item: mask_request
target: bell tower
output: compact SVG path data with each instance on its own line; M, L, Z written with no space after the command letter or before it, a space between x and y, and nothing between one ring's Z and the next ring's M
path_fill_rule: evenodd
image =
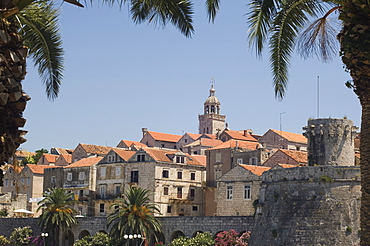
M199 115L199 133L202 134L210 134L217 135L217 133L222 131L225 127L225 123L226 117L225 115L220 115L220 103L218 99L215 95L215 92L214 85L212 84L211 87L209 96L204 103L204 111L203 115ZM212 79L211 84L215 82Z

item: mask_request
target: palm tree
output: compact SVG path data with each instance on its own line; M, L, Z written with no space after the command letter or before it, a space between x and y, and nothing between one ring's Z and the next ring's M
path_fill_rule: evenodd
M125 190L121 198L116 198L110 208L114 208L114 212L107 217L107 224L110 228L110 232L109 234L111 238L118 242L122 242L124 235L131 234L139 234L146 238L151 238L152 235L157 239L156 235L161 232L161 222L154 216L161 213L155 204L150 203L149 194L149 190L134 187L127 190Z
M325 62L330 56L336 35L340 45L340 55L345 66L345 70L349 72L353 80L345 84L354 90L360 101L362 107L361 136L360 150L361 154L361 181L362 189L361 212L361 245L370 245L370 25L370 3L366 0L340 0L326 1L304 0L253 0L250 5L252 10L248 15L250 30L249 38L250 44L255 46L258 55L262 53L265 41L269 39L270 59L276 98L282 99L286 92L288 77L289 60L295 44L298 43L299 49L303 51L303 58L315 53ZM340 11L338 18L342 25L339 34L330 25L327 16L336 10ZM298 39L300 32L312 17L316 18L320 15L323 16L310 25L302 34L302 39Z
M38 222L43 232L48 232L52 241L56 245L58 245L59 238L60 232L64 232L72 227L72 225L77 224L77 220L74 216L76 212L73 207L74 199L74 194L62 188L53 188L44 193L45 198L38 203L39 206L37 210L38 211L42 210L42 213L39 218Z

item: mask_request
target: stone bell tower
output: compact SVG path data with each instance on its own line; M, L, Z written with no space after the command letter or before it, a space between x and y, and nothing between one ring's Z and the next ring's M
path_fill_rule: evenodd
M211 134L215 135L219 132L220 132L225 129L225 124L226 116L220 114L220 103L218 99L215 95L215 91L213 83L210 90L210 94L209 96L204 103L204 113L203 115L199 115L199 134Z

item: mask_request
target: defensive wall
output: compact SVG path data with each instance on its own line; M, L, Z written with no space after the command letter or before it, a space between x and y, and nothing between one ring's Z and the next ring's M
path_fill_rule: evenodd
M309 166L285 169L276 169L263 173L263 182L261 186L255 224L251 238L251 245L261 246L266 245L343 245L348 246L359 245L361 188L360 183L360 172L359 167L327 166Z
M168 243L178 236L185 236L192 237L198 232L209 232L214 236L221 231L233 229L238 232L242 232L249 231L253 228L254 218L250 216L211 216L209 217L159 217L163 225L163 235L161 239L162 242ZM62 245L66 245L66 240L68 240L70 246L76 240L87 235L93 235L97 232L108 232L106 224L106 218L102 217L84 217L82 218L77 218L78 224L72 228L71 232L64 236ZM37 223L37 218L0 218L0 235L10 236L10 235L14 228L19 227L30 226L33 230L33 235L40 235L41 231Z

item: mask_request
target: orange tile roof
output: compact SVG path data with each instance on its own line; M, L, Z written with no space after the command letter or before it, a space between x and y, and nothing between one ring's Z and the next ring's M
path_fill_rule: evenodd
M199 165L204 166L205 168L206 164L206 156L204 155L191 155L190 157L193 159L197 160L199 163Z
M72 163L72 155L70 154L62 154L58 157L60 158L64 158L65 159L67 163Z
M176 143L180 140L182 136L181 135L177 135L164 133L150 131L146 132L151 135L153 138L154 139L160 141L172 142Z
M142 143L137 141L125 140L121 140L119 144L118 143L117 147L122 143L124 143L126 146L131 147L133 145L141 147L145 147L146 145Z
M44 170L47 168L55 168L59 166L40 165L34 164L27 164L26 166L34 173L40 174L44 174Z
M127 150L125 149L120 149L116 148L112 150L124 160L126 161L132 157L136 152L136 151Z
M297 167L297 165L283 164L276 164L279 166L283 168L290 168Z
M199 138L203 138L216 139L216 135L211 134L207 134L206 133L202 134Z
M79 145L84 148L84 150L88 153L92 153L100 155L104 155L108 153L114 147L104 146L94 145L90 144L86 144L80 143Z
M259 176L260 176L264 173L263 172L267 171L271 169L271 167L267 167L251 165L240 164L238 165L249 171Z
M104 158L102 157L92 157L90 158L85 158L78 161L67 166L66 168L81 167L91 166L97 163L102 159Z
M299 163L307 163L308 161L308 156L307 152L291 150L281 149L279 149L279 150L298 162ZM277 153L276 151L275 153Z
M240 131L228 130L226 130L222 133L225 133L229 135L232 139L248 141L256 141L257 143L257 139L256 139L250 134L248 134L244 135L244 130Z
M55 163L56 159L60 156L58 155L44 153L43 155L46 160L50 163Z
M58 151L60 155L71 154L73 151L73 149L69 149L59 148L53 148Z
M223 143L221 140L215 139L203 138L201 138L191 143L184 146L182 147L198 146L202 146L213 147L219 145Z
M149 148L141 148L156 161L161 162L171 162L172 164L172 160L167 156L169 155L173 155L179 152L178 150L168 150L155 148L151 148L147 147ZM206 163L204 157L200 157L196 156L195 159L193 155L185 154L184 154L187 158L187 164L191 165L204 166L205 166Z
M202 136L202 134L189 133L185 133L194 140L198 140L197 139Z
M240 148L254 150L260 148L261 146L259 143L255 142L242 141L238 140L231 139L219 145L209 149L210 150L221 149L230 148L234 148L238 147Z
M302 143L306 143L307 145L307 138L305 137L301 134L296 133L288 132L277 130L270 129L271 131L288 140L288 141Z
M24 150L16 150L15 155L18 157L26 157L36 155L36 154L35 152L31 152Z

